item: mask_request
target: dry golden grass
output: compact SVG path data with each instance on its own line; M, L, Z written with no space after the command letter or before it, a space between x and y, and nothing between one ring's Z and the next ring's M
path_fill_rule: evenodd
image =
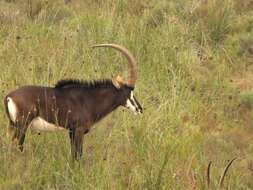
M51 1L42 0L30 1L10 1L0 1L0 96L1 100L10 91L20 86L29 84L53 86L57 80L64 78L75 78L88 80L111 77L120 72L125 74L125 63L121 57L109 50L92 51L88 46L98 43L110 42L121 44L129 48L138 59L139 77L136 88L136 95L144 107L144 114L139 118L120 108L101 122L85 137L84 150L84 158L76 165L71 164L68 135L64 133L35 135L28 132L24 152L21 153L12 146L7 134L8 122L2 105L0 109L0 163L0 189L6 190L17 189L152 189L207 189L205 173L208 162L213 160L211 189L217 189L220 176L229 160L237 156L225 179L224 189L253 189L252 177L253 157L252 135L253 105L252 81L253 75L251 50L252 32L252 18L251 0L240 4L238 0L225 0L221 6L219 0L202 2L194 0L162 1L83 0L74 0L66 4L63 0Z

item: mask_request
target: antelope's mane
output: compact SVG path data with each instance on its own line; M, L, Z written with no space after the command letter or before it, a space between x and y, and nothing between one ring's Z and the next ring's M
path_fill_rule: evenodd
M74 79L64 79L59 81L55 84L55 88L59 89L64 88L87 88L91 89L105 87L114 87L114 86L111 79L94 80L90 81Z

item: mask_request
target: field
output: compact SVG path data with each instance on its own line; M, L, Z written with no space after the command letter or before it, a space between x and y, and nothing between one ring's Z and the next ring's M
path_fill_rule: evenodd
M27 84L53 86L59 79L70 78L90 80L115 77L118 73L127 76L125 59L118 53L110 49L90 49L91 45L101 43L116 43L127 47L135 56L138 62L138 79L134 94L145 109L143 115L137 117L124 108L119 108L93 127L92 131L85 136L84 149L84 156L80 162L72 164L68 134L64 132L55 133L33 134L29 131L25 143L24 151L20 152L13 146L7 132L8 123L2 100L0 105L0 190L38 190L65 190L102 189L118 190L123 189L170 190L179 190L208 189L206 173L208 163L212 161L210 189L253 190L253 16L253 0L208 0L204 1L192 0L75 0L65 4L63 0L52 1L40 0L0 0L0 100L10 91ZM237 158L227 172L223 187L219 187L219 181L225 167L232 158Z

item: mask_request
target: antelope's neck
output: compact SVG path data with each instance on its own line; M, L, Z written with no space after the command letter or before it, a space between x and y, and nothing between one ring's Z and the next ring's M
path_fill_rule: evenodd
M107 115L116 109L119 105L119 104L116 98L117 98L117 94L109 91L109 92L100 93L102 94L101 95L96 101L94 105L95 105L94 113L93 114L93 118L94 122L96 122L100 120Z

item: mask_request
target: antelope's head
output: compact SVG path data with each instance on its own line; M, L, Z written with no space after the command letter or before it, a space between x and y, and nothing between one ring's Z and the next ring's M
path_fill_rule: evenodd
M119 45L115 44L98 44L91 47L110 47L115 49L119 51L127 58L128 62L129 78L127 82L125 82L121 76L118 76L112 80L113 85L118 89L119 95L118 100L120 105L125 107L129 109L135 113L133 114L141 114L143 110L142 107L135 97L134 94L134 89L137 78L137 66L136 61L131 53L125 48Z

